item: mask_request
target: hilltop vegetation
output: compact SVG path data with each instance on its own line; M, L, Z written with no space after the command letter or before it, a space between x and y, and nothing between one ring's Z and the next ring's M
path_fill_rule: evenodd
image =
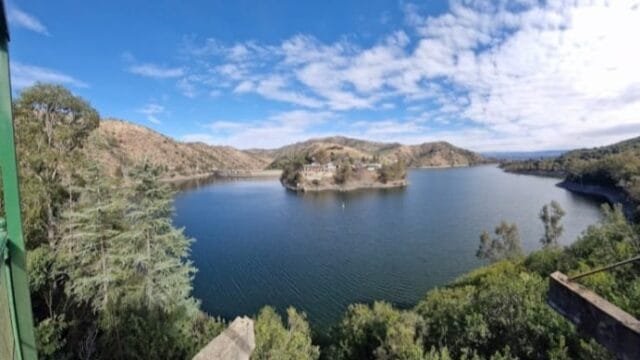
M564 177L567 181L572 183L603 186L622 190L635 204L640 204L640 137L607 146L589 149L574 150L556 158L508 162L501 165L504 170L512 172Z
M476 153L456 147L446 142L425 143L420 145L404 145L397 143L381 143L336 136L318 139L313 139L273 150L253 150L249 152L274 158L269 167L275 169L283 168L287 163L293 159L327 158L332 160L343 157L348 156L354 159L373 158L381 162L390 162L401 159L408 167L442 167L467 166L485 163L489 160Z

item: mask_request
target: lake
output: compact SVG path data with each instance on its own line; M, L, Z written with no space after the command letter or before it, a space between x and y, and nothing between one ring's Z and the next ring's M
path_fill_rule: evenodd
M560 243L570 244L583 230L600 219L599 200L574 194L555 186L557 179L504 173L494 165L466 168L415 170L409 172L409 186L404 189L359 191L350 193L314 193L298 194L285 190L276 179L219 181L181 192L176 197L174 223L196 240L192 247L192 258L198 270L194 283L194 295L201 300L203 309L213 315L232 319L238 315L253 315L264 305L272 305L281 311L290 305L306 312L313 325L323 327L338 321L349 303L385 300L401 307L411 306L418 302L429 289L446 283L483 263L475 258L480 232L491 230L503 219L518 224L524 248L529 251L539 248L543 227L537 216L542 206L552 200L558 201L567 212L563 222L566 229Z

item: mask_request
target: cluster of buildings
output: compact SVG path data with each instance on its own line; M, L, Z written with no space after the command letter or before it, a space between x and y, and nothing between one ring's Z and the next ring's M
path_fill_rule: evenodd
M315 162L303 165L302 174L308 179L320 179L326 177L334 176L339 166L333 163L334 162L329 162L325 164L322 164ZM381 169L382 165L379 163L371 163L357 162L352 165L354 171L364 170L372 172Z

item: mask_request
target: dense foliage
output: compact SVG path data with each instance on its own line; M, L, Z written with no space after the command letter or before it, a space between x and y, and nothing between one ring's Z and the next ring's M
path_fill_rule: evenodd
M617 187L625 191L636 203L640 203L640 137L608 146L597 148L571 151L556 158L508 162L501 165L504 170L515 172L530 173L563 177L572 182Z
M494 232L496 236L492 238L490 234L485 230L480 236L480 244L476 254L477 258L493 261L497 261L505 259L515 260L523 255L518 228L517 228L516 224L509 224L504 220L500 225L495 228Z
M190 296L191 280L195 270L187 259L191 241L171 224L171 190L159 180L160 170L148 164L141 164L125 170L121 177L108 176L83 150L89 141L95 141L95 130L99 123L99 115L88 103L60 86L38 85L23 91L14 106L25 234L27 243L29 271L39 352L42 358L118 359L141 358L186 358L223 328L223 324L201 313L197 301Z
M378 170L379 178L381 182L386 183L391 181L402 180L406 179L407 173L407 168L406 164L403 160L399 159L397 161L390 163L386 163Z
M311 331L304 315L299 313L293 308L287 309L287 326L283 325L282 319L273 308L267 306L261 310L255 321L256 348L252 354L252 359L259 360L316 360L319 356L319 348L311 343Z
M605 206L603 222L592 226L572 245L564 249L557 246L548 246L525 257L514 256L471 272L445 287L432 290L413 309L399 310L386 303L377 302L372 305L352 305L332 336L333 344L322 354L329 359L611 359L611 355L593 341L579 336L572 325L552 310L545 302L548 287L547 276L556 269L571 274L631 257L640 251L639 230L627 221L620 207L612 208ZM635 316L640 316L640 266L630 266L584 278L584 284ZM496 241L505 241L505 236L514 239L516 230L513 225L502 223L495 233L501 232Z

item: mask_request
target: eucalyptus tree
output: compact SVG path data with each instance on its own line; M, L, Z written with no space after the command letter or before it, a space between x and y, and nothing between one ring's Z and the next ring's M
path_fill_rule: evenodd
M99 114L90 104L61 86L48 84L38 84L22 91L14 106L14 111L18 150L25 206L25 226L30 247L34 247L43 242L53 243L60 214L67 202L73 201L73 196L68 187L74 182L77 164L85 155L77 150L82 148L87 137L99 124Z
M544 234L541 238L540 241L544 247L554 246L558 246L558 241L564 231L564 227L561 223L562 219L566 214L558 202L554 200L549 204L544 205L539 214L539 218L542 222L544 226Z
M495 229L494 232L495 236L493 237L485 230L480 236L480 243L476 255L478 258L485 259L492 261L497 261L505 259L515 259L523 255L519 232L516 224L510 224L503 220Z

